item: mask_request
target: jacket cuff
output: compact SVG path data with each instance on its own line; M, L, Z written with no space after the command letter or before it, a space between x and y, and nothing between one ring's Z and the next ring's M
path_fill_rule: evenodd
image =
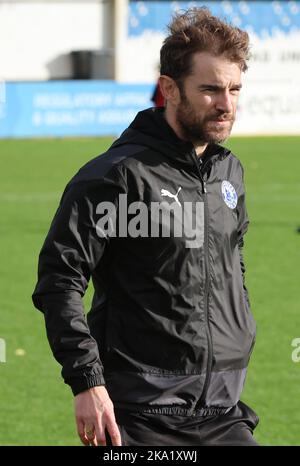
M103 376L104 375L98 374L96 375L85 375L81 377L77 377L72 379L67 382L66 383L70 386L74 396L75 396L80 393L96 386L106 385L105 384L105 380Z

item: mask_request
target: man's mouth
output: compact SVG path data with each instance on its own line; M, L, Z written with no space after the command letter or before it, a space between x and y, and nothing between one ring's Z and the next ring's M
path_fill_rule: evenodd
M214 119L209 120L215 123L224 124L229 123L233 120L229 119L223 119L218 118Z

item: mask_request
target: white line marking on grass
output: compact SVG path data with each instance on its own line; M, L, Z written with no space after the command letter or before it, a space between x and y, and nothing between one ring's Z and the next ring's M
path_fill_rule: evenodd
M0 338L0 363L5 363L6 361L6 343L4 339Z

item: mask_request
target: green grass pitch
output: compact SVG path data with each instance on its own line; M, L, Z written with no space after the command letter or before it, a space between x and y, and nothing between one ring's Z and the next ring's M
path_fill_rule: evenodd
M43 316L32 307L31 294L35 285L38 254L65 185L81 165L109 147L111 138L92 139L0 140L0 252L0 338L6 342L6 362L0 362L0 445L80 445L75 428L71 390L62 381L59 367L52 357L45 334ZM251 360L242 399L259 414L260 422L255 434L257 441L264 445L300 445L300 364L292 361L292 340L300 335L300 312L299 295L300 273L300 234L296 232L300 222L300 137L281 137L231 138L227 145L238 155L244 166L248 209L251 222L245 241L246 277L253 311L257 324L257 341ZM87 307L92 292L88 292L86 299Z

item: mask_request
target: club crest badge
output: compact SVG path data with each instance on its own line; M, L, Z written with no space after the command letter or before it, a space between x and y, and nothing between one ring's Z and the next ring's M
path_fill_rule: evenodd
M232 186L230 182L226 181L223 181L221 186L223 199L227 206L231 209L235 209L237 205L238 197L234 187Z

